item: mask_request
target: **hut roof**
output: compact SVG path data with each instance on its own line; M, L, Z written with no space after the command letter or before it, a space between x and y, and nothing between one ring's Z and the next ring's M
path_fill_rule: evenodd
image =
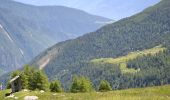
M10 80L10 84L11 83L20 77L21 76L15 76L14 78Z

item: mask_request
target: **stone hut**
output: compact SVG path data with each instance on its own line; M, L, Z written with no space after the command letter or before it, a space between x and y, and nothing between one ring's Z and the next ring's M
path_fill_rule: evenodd
M14 77L14 78L10 80L11 85L12 93L19 92L22 88L21 77L19 76L18 76Z

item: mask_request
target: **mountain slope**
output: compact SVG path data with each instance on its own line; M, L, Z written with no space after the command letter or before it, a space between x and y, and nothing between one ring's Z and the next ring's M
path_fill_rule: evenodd
M75 38L75 37L83 35L84 33L93 31L99 28L105 24L110 20L102 17L91 15L85 12L75 9L59 6L39 6L41 7L35 6L27 5L9 0L0 0L0 46L1 44L0 51L0 69L4 69L5 71L9 71L18 68L22 67L21 66L29 61L38 54L47 48L53 45L58 42L68 39Z
M140 13L131 17L121 20L112 24L107 25L96 31L78 38L73 40L69 40L64 42L59 43L54 46L50 48L34 59L31 63L36 66L42 67L47 73L51 80L55 79L59 79L63 82L65 87L67 87L68 82L74 74L84 75L89 77L96 84L98 84L100 79L107 79L112 83L112 87L118 89L126 88L131 87L136 87L149 86L152 84L157 85L161 83L153 83L158 80L156 76L152 81L148 81L152 75L154 76L157 71L153 72L151 71L160 69L155 69L155 65L151 66L147 75L143 74L148 70L142 69L140 76L129 75L125 75L121 74L120 69L116 66L120 66L116 64L113 70L113 65L108 64L104 65L97 65L97 68L92 66L96 66L89 63L91 59L104 58L114 58L128 54L130 52L152 48L161 44L169 50L170 34L170 2L169 0L162 0L160 3L152 7L151 7ZM164 69L159 72L164 72L169 65L167 62L169 59L164 60L161 64L166 63ZM127 80L131 80L128 78L134 78L133 84L127 83L126 79ZM143 82L149 82L144 84L136 77L140 77L141 79L147 79ZM163 75L161 78L166 80L169 77L163 78ZM169 55L168 50L167 53L161 55ZM153 59L163 59L157 55L159 57ZM146 78L141 78L142 74ZM163 80L163 84L167 83L167 80L165 83ZM114 86L118 82L118 86ZM138 84L134 82L140 82ZM134 74L137 75L139 74Z

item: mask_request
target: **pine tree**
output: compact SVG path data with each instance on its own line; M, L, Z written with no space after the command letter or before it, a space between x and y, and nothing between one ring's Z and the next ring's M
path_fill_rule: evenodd
M80 92L80 88L79 85L80 87L80 82L78 76L74 76L73 79L73 83L72 83L70 91L74 93Z
M22 88L25 89L29 89L30 88L30 84L29 84L32 80L30 79L32 79L35 72L35 69L34 69L28 65L27 64L24 68L24 69L21 74Z
M32 79L31 80L30 85L30 89L33 90L38 89L39 90L43 90L47 91L49 88L49 84L47 76L42 72L40 71L36 71L38 72L35 72Z
M17 71L12 72L11 77L11 79L19 75L20 75L21 72L19 70L15 70Z
M92 84L90 80L89 79L84 77L80 77L81 82L80 87L80 91L83 92L89 92L93 90Z
M73 82L71 86L70 91L74 93L81 92L89 92L93 90L93 88L92 84L90 80L82 76L83 77L74 76L73 78Z
M112 89L109 82L105 80L103 80L100 82L99 89L98 90L102 92L111 91Z
M51 82L50 87L51 92L62 92L63 90L61 86L61 85L60 81L53 81L55 82Z
M11 83L9 82L7 82L6 89L10 89L11 87Z
M45 73L42 72L38 70L38 71L32 67L28 65L26 65L22 71L15 71L11 74L11 78L16 77L14 76L20 75L22 83L22 88L25 89L35 90L36 89L41 90L45 90L46 92L49 88L49 85L48 78ZM8 88L10 88L10 84L9 83Z

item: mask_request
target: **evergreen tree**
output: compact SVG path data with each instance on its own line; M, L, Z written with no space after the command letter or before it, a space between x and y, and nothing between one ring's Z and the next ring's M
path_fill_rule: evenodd
M38 89L39 90L43 90L47 91L49 88L49 84L47 76L42 72L40 71L36 71L38 72L35 72L30 82L30 89L33 90Z
M93 90L92 82L87 78L83 77L80 77L81 84L80 85L80 91L83 92L89 92Z
M74 76L73 79L73 80L70 91L74 93L80 92L80 86L79 88L80 82L78 76Z
M60 81L53 81L55 82L51 82L50 87L51 92L62 92L63 90L61 86L61 85Z
M81 92L89 92L93 90L93 88L92 84L90 80L82 76L83 77L74 76L73 79L73 83L72 83L70 91L74 93Z
M109 91L113 90L112 89L109 82L105 80L103 80L100 82L99 89L98 90L102 92Z
M23 72L21 74L22 88L25 89L29 89L30 88L30 84L28 83L32 82L32 79L35 72L35 69L34 69L28 65L27 64L24 68Z
M22 71L16 71L11 74L11 78L13 78L18 75L20 75L22 83L22 88L25 89L36 90L34 89L43 90L47 90L49 89L49 85L48 78L45 73L44 73L40 71L36 71L35 69L28 65L26 65ZM7 88L10 88L10 83L8 83Z
M7 82L7 84L6 89L10 89L11 87L11 86L10 82Z
M12 72L11 77L11 79L19 75L20 75L21 72L19 70L15 70L17 71Z

